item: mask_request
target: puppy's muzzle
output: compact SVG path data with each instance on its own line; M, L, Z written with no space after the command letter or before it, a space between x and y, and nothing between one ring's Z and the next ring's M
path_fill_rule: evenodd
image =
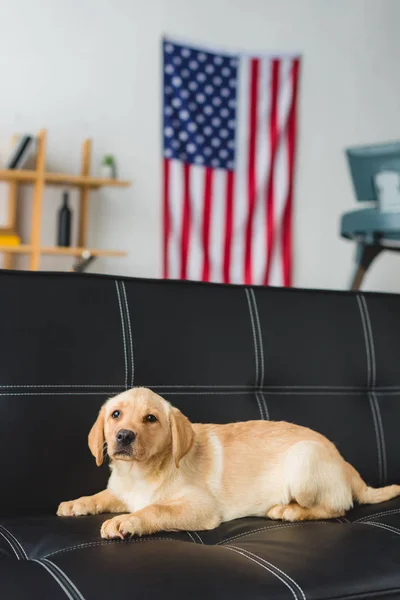
M122 429L117 432L116 437L116 444L118 447L125 448L132 444L134 441L136 437L136 435L133 431L125 429Z

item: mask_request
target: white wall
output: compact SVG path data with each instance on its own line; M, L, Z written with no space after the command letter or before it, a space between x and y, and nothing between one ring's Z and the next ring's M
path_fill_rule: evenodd
M198 42L249 50L301 51L303 58L300 101L295 230L295 285L309 287L346 288L349 279L354 246L338 237L340 213L356 207L343 153L347 145L399 139L400 77L398 62L400 55L400 2L395 0L58 0L2 0L0 7L0 64L1 84L0 107L0 150L4 156L8 137L15 131L35 131L44 125L49 131L50 168L61 170L78 170L80 140L87 136L93 137L95 144L95 166L105 152L117 155L121 176L136 180L132 189L124 191L102 191L93 199L90 244L94 246L127 249L129 258L98 261L93 270L140 276L161 276L160 67L160 40L163 33L191 39ZM386 253L375 262L364 288L400 291L400 255ZM55 235L54 211L59 205L60 192L51 191L46 196L45 242L52 243ZM45 268L65 268L71 263L52 258L46 260Z

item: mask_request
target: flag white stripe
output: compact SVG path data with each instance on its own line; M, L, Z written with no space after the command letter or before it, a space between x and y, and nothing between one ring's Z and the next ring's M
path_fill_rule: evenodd
M244 260L245 250L246 220L248 204L247 183L247 174L249 150L249 122L250 58L246 57L241 57L238 68L237 111L236 140L236 150L235 187L233 205L232 252L231 255L231 282L239 284L244 282Z
M191 232L189 244L188 263L188 268L187 275L188 279L197 280L201 280L202 276L203 252L202 234L204 194L205 168L197 165L192 165L190 172L191 208Z
M283 276L282 251L282 223L283 215L286 203L289 184L288 161L288 149L287 126L292 97L292 82L291 73L293 62L289 57L280 62L279 90L278 99L278 129L279 141L275 165L274 178L274 228L275 232L274 245L272 249L271 268L269 284L273 286L283 286Z
M271 154L269 128L271 101L271 61L267 59L260 60L259 77L258 102L258 116L256 146L256 186L255 211L253 225L252 248L252 265L253 283L257 285L263 285L267 261L267 239L266 216L266 196L269 165Z
M215 169L213 176L213 183L211 207L210 230L210 281L217 282L223 281L223 267L224 245L225 220L226 194L226 185L227 171L222 169Z
M170 163L169 192L170 204L170 235L168 245L169 267L169 277L173 279L178 279L181 275L181 251L182 229L182 221L184 201L183 195L184 191L183 183L184 179L184 168L182 162L171 158Z

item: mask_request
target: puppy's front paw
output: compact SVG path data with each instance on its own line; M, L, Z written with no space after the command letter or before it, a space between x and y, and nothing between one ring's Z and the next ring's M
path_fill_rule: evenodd
M57 515L66 517L71 516L78 516L98 514L99 511L97 506L93 499L89 497L83 497L76 500L64 502L60 504L57 511Z
M139 536L143 534L143 530L140 519L134 515L123 514L112 518L104 522L101 528L101 537L105 539L119 538L123 539L135 535Z

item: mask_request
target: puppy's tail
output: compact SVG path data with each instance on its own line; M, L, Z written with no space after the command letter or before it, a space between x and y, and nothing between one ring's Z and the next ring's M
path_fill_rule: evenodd
M369 487L363 480L360 475L353 466L348 463L346 464L350 480L351 487L354 500L361 504L375 504L384 502L400 495L400 485L392 485L380 488Z

